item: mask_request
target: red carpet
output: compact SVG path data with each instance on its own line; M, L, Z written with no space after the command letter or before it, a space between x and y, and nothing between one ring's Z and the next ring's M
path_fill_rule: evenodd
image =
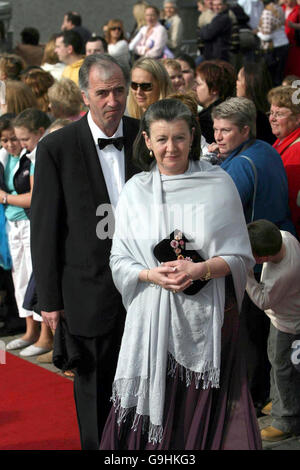
M80 444L73 393L73 382L54 373L11 354L6 353L6 364L0 364L0 450L80 450Z

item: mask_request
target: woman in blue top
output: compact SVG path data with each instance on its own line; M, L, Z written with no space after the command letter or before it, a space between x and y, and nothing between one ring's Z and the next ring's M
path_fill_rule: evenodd
M257 190L255 199L253 216L254 220L263 218L275 223L279 228L296 233L290 218L288 203L288 188L286 175L280 155L266 142L256 139L256 109L254 103L246 98L239 97L228 99L214 108L212 112L216 145L214 151L218 151L223 161L221 166L234 180L242 201L246 221L250 223L252 216L255 173L255 169L257 173ZM247 159L241 156L249 157Z
M295 234L295 229L290 218L288 202L288 186L286 173L279 153L269 144L261 140L256 139L256 109L254 103L246 98L238 97L226 100L213 109L212 115L214 126L214 135L216 143L214 151L218 150L223 162L221 166L233 179L240 195L247 224L252 220L265 219L276 224L281 230L285 230ZM250 345L246 351L250 386L254 403L259 411L268 398L269 390L269 371L270 367L267 355L267 341L269 329L269 321L264 312L257 308L246 294L244 300L241 315L241 321L244 326L246 344ZM254 201L255 171L257 175L257 193ZM255 271L256 278L259 282L260 276L260 270L257 265Z
M36 109L28 109L20 114L17 119L25 113L29 123L18 127L23 135L23 140L17 137L13 126L15 121L4 116L0 120L0 136L2 147L0 154L0 203L4 204L7 223L7 232L13 267L12 272L15 290L15 295L20 317L26 318L26 331L22 338L15 339L7 344L7 350L25 348L39 340L40 348L39 353L48 351L52 347L47 342L47 335L40 334L40 327L41 317L33 311L23 309L23 302L27 287L32 271L30 244L30 226L29 215L33 185L34 163L34 151L37 143L44 133L49 119L46 114ZM35 118L44 118L45 124L41 125L36 129L30 128L29 122L32 118L31 114L36 115Z

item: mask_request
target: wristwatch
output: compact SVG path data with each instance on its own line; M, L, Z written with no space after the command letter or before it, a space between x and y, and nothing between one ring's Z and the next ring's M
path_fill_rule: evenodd
M4 205L8 204L7 203L7 194L5 194L2 199L3 206Z

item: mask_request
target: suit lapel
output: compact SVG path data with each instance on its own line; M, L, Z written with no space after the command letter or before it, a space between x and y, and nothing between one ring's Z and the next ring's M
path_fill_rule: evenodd
M125 138L124 141L125 166L125 181L127 181L135 174L139 171L134 166L132 162L133 146L134 141L137 134L139 125L138 120L130 119L124 115L123 120L123 134Z

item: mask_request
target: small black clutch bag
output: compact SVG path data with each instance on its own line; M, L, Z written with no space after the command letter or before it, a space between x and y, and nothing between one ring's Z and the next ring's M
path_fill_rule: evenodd
M196 250L186 250L186 244L188 241L182 232L178 230L174 230L167 239L162 240L154 247L153 251L154 255L159 262L164 262L185 259L189 261L196 262L201 262L205 261L199 254ZM188 288L183 291L186 295L194 295L200 291L210 280L195 280Z

